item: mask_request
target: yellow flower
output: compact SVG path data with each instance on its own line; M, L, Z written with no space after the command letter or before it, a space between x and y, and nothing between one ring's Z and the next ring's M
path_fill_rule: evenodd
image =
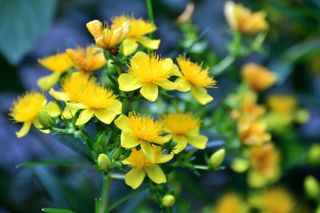
M271 143L260 146L250 147L250 154L251 170L249 174L249 184L253 187L260 187L265 185L266 183L274 181L278 178L280 174L279 165L280 157L279 153L275 147L272 143Z
M176 154L184 150L188 143L189 143L193 146L199 149L204 149L208 140L209 139L205 136L201 135L199 132L200 125L200 121L196 118L189 114L183 113L171 113L166 115L162 118L162 122L166 131L167 131L172 135L173 139L177 144L174 149L173 152Z
M154 160L151 160L145 156L142 150L132 149L130 156L121 163L128 165L133 168L125 175L125 183L134 189L138 188L142 183L146 175L155 183L160 184L166 182L166 177L159 164L165 163L169 161L173 158L173 154L163 154L160 147L150 146L150 151L154 157Z
M265 12L251 12L251 11L240 4L237 4L231 1L227 1L225 4L224 11L227 21L230 27L235 30L242 32L240 33L250 34L254 34L265 30L268 29L268 24L266 20L266 16Z
M119 26L113 25L109 28L110 27L104 27L101 21L98 20L94 20L87 23L86 26L88 30L93 37L95 41L97 46L102 48L106 50L110 50L111 48L115 47L123 41L127 36L130 30L130 26L129 22L125 22L121 25Z
M271 135L267 132L267 128L266 123L262 120L255 120L253 121L245 117L241 118L238 122L238 131L240 138L240 142L246 145L254 146L257 145L261 145L265 143L270 141L271 137Z
M27 93L22 96L18 97L16 101L14 101L11 111L10 115L16 122L23 123L23 125L19 132L15 132L18 138L24 137L30 130L32 124L33 125L40 130L42 127L38 119L38 113L42 110L47 111L50 116L55 117L60 116L60 109L56 103L50 102L47 105L47 101L44 95L40 93L32 91ZM42 131L46 133L49 131Z
M103 86L97 83L95 78L91 77L87 74L82 72L78 72L72 74L69 78L65 79L62 85L62 91L56 91L52 89L49 92L55 99L67 102L63 115L65 118L69 118L75 115L78 110L82 110L76 122L76 125L82 125L86 123L94 116L102 122L106 124L110 124L118 114L121 114L122 110L122 103L115 98L117 97L113 94L112 90L104 88Z
M40 88L45 91L46 90L50 89L52 87L59 81L61 74L65 72L73 66L73 64L69 57L66 53L60 53L47 57L38 59L38 62L44 67L53 72L51 75L46 76L39 79L37 83Z
M106 64L106 60L103 53L103 50L100 48L92 46L88 46L87 48L67 49L66 52L74 64L74 66L82 71L87 72L91 72L96 70L100 68Z
M123 51L124 55L129 55L136 51L138 44L139 43L145 47L149 49L155 50L159 48L160 40L155 40L149 39L146 35L153 32L157 29L155 25L142 19L136 19L132 17L122 16L120 16L113 19L112 22L115 26L122 26L124 22L129 22L130 26L130 30L127 36L127 39L124 40L123 45Z
M297 102L297 98L292 95L282 95L278 94L276 95L272 95L268 97L267 102L272 111L279 114L292 114L296 110Z
M236 193L230 192L221 197L218 201L215 208L215 213L245 213L247 212L247 208L244 202Z
M121 146L128 149L135 147L140 145L142 152L152 161L154 157L152 150L152 143L161 145L168 142L172 136L168 135L163 136L163 127L160 122L156 121L150 117L141 115L131 112L128 117L122 114L115 122L117 127L122 130L121 135Z
M204 69L199 65L195 63L192 62L184 57L180 56L177 59L178 64L183 74L183 76L179 77L176 81L177 86L177 90L184 92L187 92L191 90L192 94L197 101L201 104L204 105L208 103L214 99L207 93L206 87L207 89L216 85L216 81L211 77L209 76L208 69Z
M264 192L262 196L262 207L265 213L289 213L293 212L296 207L296 204L293 198L290 193L285 190L281 188L273 188Z
M266 89L274 85L277 79L277 76L272 72L266 68L254 63L247 63L242 69L242 76L245 83L247 83L250 88L255 91L261 91Z
M120 90L125 91L133 91L140 88L140 94L145 98L150 101L155 101L158 96L158 85L164 89L168 90L172 90L176 87L174 83L168 80L171 76L176 75L180 75L177 67L170 58L165 59L161 59L157 56L149 56L145 53L140 51L135 54L131 60L129 69L128 73L121 74L118 79L119 85Z

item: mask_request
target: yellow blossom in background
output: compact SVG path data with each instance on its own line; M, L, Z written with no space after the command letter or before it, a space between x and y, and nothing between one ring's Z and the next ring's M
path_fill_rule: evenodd
M199 149L204 149L208 140L206 136L199 134L200 124L200 120L187 113L171 113L166 115L162 117L162 122L165 129L167 131L172 135L173 139L177 144L172 151L176 154L184 150L188 143L195 147Z
M245 118L243 118L238 121L238 131L240 139L240 142L246 145L251 145L249 146L256 145L261 145L271 140L271 135L267 132L267 128L266 123L262 120L256 120L252 121L252 120Z
M272 72L266 68L260 65L253 63L248 63L242 67L242 77L244 81L250 88L251 89L255 91L261 91L269 88L274 85L277 79L277 76Z
M161 59L159 56L149 56L145 53L140 51L136 53L130 61L130 65L128 73L124 73L120 75L118 79L119 85L119 89L123 91L132 91L136 90L140 88L140 94L145 98L150 101L155 101L158 97L158 86L166 90L174 90L176 87L174 83L169 80L170 76L179 75L179 72L177 67L170 58Z
M225 4L224 9L225 16L230 27L233 29L245 34L254 34L265 30L268 29L268 24L266 20L266 13L262 11L257 12L253 12L251 11L247 8L240 4L237 4L231 1L227 1Z
M67 49L66 52L69 57L72 61L75 67L82 71L86 72L90 72L95 71L100 68L106 64L106 60L102 49L97 47L91 46L89 46L85 48Z
M149 49L154 50L158 49L160 42L160 40L156 39L151 39L145 36L148 34L153 32L157 29L155 25L156 24L151 23L140 18L141 19L136 19L132 17L124 16L118 16L120 17L115 17L112 21L113 25L119 27L123 25L123 23L128 22L130 25L130 30L128 34L126 39L123 42L122 46L124 55L129 55L136 51L138 47L138 43L139 43L143 46Z
M115 121L117 127L122 130L121 135L121 146L128 149L133 148L140 145L142 152L153 162L155 155L154 157L152 150L152 143L161 145L168 142L172 137L169 135L163 135L163 127L161 123L148 116L140 115L136 113L132 112L128 116L122 115Z
M292 213L296 208L296 204L293 198L290 193L289 193L285 190L281 188L271 188L273 189L269 189L263 193L262 198L262 211L265 213Z
M122 110L122 103L116 99L116 97L110 89L107 89L98 83L97 83L95 78L91 77L87 74L82 72L76 72L69 77L64 80L62 84L62 91L56 91L52 89L48 93L58 100L65 101L67 105L62 115L66 118L71 118L78 110L82 110L76 122L76 125L82 125L86 123L94 116L102 122L106 124L110 124L118 114L121 114Z
M240 196L235 193L231 192L229 192L221 197L216 204L216 205L213 212L216 213L244 213L248 212L247 207L245 203L240 197Z
M52 87L59 81L61 74L65 72L73 66L73 64L69 57L66 53L60 53L47 57L38 59L39 64L51 71L53 73L47 76L39 78L37 82L38 85L44 92Z
M270 96L269 96L267 100L268 105L272 111L278 114L292 114L296 110L297 104L297 99L296 97L292 95L287 95L275 94Z
M128 165L133 168L125 175L125 183L134 189L138 188L142 183L146 175L155 183L159 184L164 183L167 181L166 177L159 164L165 163L169 161L173 158L173 154L164 154L160 147L151 146L149 151L151 152L155 159L151 160L146 157L142 150L132 149L129 157L122 162L123 164Z
M255 187L259 187L263 186L267 183L275 181L278 178L280 174L280 170L279 166L280 160L280 156L278 151L272 143L269 143L262 146L258 146L252 147L250 149L250 154L251 170L249 174L249 182L250 186Z
M110 49L115 47L123 41L127 36L130 30L130 24L129 22L125 22L120 25L121 26L112 25L111 27L105 26L104 26L102 22L98 20L94 20L87 23L86 26L88 30L93 37L95 41L97 46L102 48L106 50L110 50Z
M187 92L191 90L191 92L193 96L200 104L204 105L212 101L213 99L208 93L206 89L206 88L210 88L215 86L216 85L216 81L210 76L209 75L209 69L204 69L199 65L180 55L177 59L178 64L181 70L183 75L179 77L176 81L177 86L177 90L184 92Z
M38 114L41 110L45 110L51 117L56 117L60 115L60 109L57 104L51 102L47 103L47 101L44 95L40 93L32 91L25 94L19 97L15 100L11 109L10 115L13 119L15 121L23 124L22 128L16 134L18 138L24 137L30 130L31 126L32 125L41 130L42 126L38 119ZM47 133L49 132L44 130L43 132Z

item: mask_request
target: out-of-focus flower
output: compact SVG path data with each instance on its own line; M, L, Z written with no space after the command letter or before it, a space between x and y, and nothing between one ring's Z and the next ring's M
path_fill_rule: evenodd
M122 46L124 55L129 55L136 51L138 47L138 43L139 43L143 46L149 49L154 50L158 49L160 42L160 40L156 39L151 39L145 36L148 34L153 32L157 29L155 25L155 24L149 22L142 19L136 19L132 17L124 16L115 17L112 21L114 27L119 27L123 25L124 23L128 22L130 25L130 30L128 34L126 39L123 42Z
M275 147L272 143L269 143L262 146L258 146L252 147L250 149L250 155L251 169L249 175L249 184L253 187L259 187L263 186L267 183L269 183L275 181L279 177L280 173L279 165L280 157L278 150Z
M75 72L70 77L66 78L62 84L62 91L56 91L52 89L49 92L51 96L58 100L65 101L67 105L62 115L66 118L70 118L75 115L76 111L82 110L76 122L76 125L82 125L86 123L94 116L102 122L106 124L110 124L118 114L121 114L122 110L122 103L115 98L117 97L113 94L112 90L104 88L104 87L96 82L96 79L83 72Z
M115 47L123 41L127 36L130 30L130 23L128 22L123 22L121 26L114 25L110 26L112 27L103 26L102 22L98 20L94 20L87 23L86 26L88 30L93 37L95 41L97 46L102 48L106 50L110 50L110 49Z
M159 56L149 56L145 53L140 51L135 54L131 60L129 69L128 73L121 74L118 79L119 85L120 90L125 91L132 91L136 90L140 88L140 94L145 98L150 101L155 101L158 97L158 86L159 86L166 90L174 90L176 87L176 85L168 79L172 76L180 74L176 65L168 58L164 59L160 59Z
M154 182L158 184L164 183L167 181L164 173L161 168L158 164L165 163L169 161L173 158L173 154L163 154L160 147L150 146L150 151L154 157L153 161L146 157L142 150L132 149L129 157L122 162L123 164L128 165L133 168L125 175L125 183L134 189L138 188L142 183L146 175Z
M243 118L238 121L238 131L240 139L240 142L246 145L251 145L249 146L256 145L261 145L271 140L271 134L267 132L267 128L266 123L262 120L256 120L252 121L246 118Z
M82 71L86 72L90 72L95 71L100 68L106 64L106 60L102 49L97 47L91 46L89 46L85 48L67 49L66 52L69 57L72 61L75 67Z
M221 197L216 204L216 208L215 206L214 211L216 213L244 213L248 212L248 209L245 203L238 194L231 192L229 192Z
M128 117L122 114L115 122L117 127L122 130L121 135L121 146L128 149L133 148L140 145L142 153L153 162L155 158L154 153L152 150L152 143L159 144L161 145L168 142L172 137L169 135L163 135L163 127L160 122L155 120L148 116L139 115L139 114L131 112Z
M38 86L42 89L41 90L45 91L49 89L55 85L59 80L61 75L73 66L73 64L69 57L66 53L60 53L47 57L38 59L38 61L41 65L49 70L54 73L47 76L40 78L37 82Z
M292 213L295 208L295 202L293 198L290 193L285 190L281 188L273 188L264 192L262 196L262 208L263 212L268 213Z
M242 76L244 81L252 90L257 91L261 91L273 86L277 79L277 76L272 72L266 68L257 64L253 63L249 63L245 65L244 65L242 69Z
M269 96L267 100L268 105L273 112L280 114L292 114L296 109L297 103L297 99L295 96L291 95L285 95L275 94L270 96Z
M32 91L25 94L17 98L17 99L13 104L10 115L15 122L24 123L22 127L16 134L18 138L24 137L30 130L32 124L33 125L45 133L50 132L47 130L42 130L43 126L39 121L38 113L42 110L45 110L50 116L55 117L59 116L61 112L59 108L56 103L52 102L47 103L47 101L44 95L40 93Z
M209 75L208 69L204 69L199 65L190 61L190 60L182 56L181 56L176 59L181 70L183 75L181 76L175 81L177 85L177 90L184 92L187 92L191 90L192 94L197 101L201 104L204 105L212 101L213 100L212 96L209 95L206 89L212 87L216 85L216 81L211 77Z
M231 165L232 170L239 173L245 172L249 167L250 166L250 162L246 159L242 158L237 158L234 160L233 161Z
M205 136L200 134L199 131L200 127L200 123L199 119L196 118L189 114L183 113L171 113L164 116L163 115L162 122L164 127L166 131L167 131L172 135L173 139L177 144L172 151L176 154L184 150L188 143L195 147L199 149L204 149L208 140L209 139Z
M257 12L253 12L246 8L242 5L241 4L237 4L231 1L227 1L225 4L224 9L225 16L230 27L233 29L245 34L254 34L265 30L268 29L268 24L266 20L266 13L262 11Z

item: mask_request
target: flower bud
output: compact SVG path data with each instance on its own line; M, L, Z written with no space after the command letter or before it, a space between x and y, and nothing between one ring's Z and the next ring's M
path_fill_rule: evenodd
M312 164L320 164L320 144L314 144L310 147L309 152L309 154L308 159L309 157L309 162Z
M49 114L46 110L40 110L38 113L37 118L40 124L42 125L43 129L48 129L52 127L53 121L52 117Z
M320 186L317 180L312 176L308 176L305 178L304 185L305 191L308 196L313 199L318 199L320 196Z
M97 161L97 163L99 170L104 171L108 170L111 166L112 163L110 158L105 154L99 154Z
M165 194L167 195L163 196L162 200L162 204L166 207L170 207L174 205L175 201L175 197L174 196L170 194Z
M307 110L301 109L302 110L298 110L296 114L296 117L295 118L297 122L303 124L308 122L310 118L310 114Z
M226 153L225 149L219 149L219 150L213 153L210 157L208 161L208 165L213 169L217 169L223 162L225 157L225 153Z
M240 158L235 159L232 163L231 166L231 168L236 172L241 173L247 170L249 166L249 164L248 160Z

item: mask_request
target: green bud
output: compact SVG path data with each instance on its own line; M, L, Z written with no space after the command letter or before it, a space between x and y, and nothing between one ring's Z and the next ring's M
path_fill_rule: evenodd
M320 144L314 144L310 147L309 152L309 162L312 164L320 164Z
M97 163L99 170L103 171L107 171L111 166L112 163L110 158L105 154L99 154L98 158L97 159Z
M165 194L167 195L163 196L162 200L162 204L166 207L170 207L174 205L175 201L175 197L174 196L170 194Z
M37 118L39 122L42 126L44 129L48 129L52 127L53 121L52 117L49 114L46 110L40 110L38 113Z
M213 153L210 157L208 161L208 165L213 169L217 169L223 162L225 157L226 152L225 149L219 149L219 150Z
M240 173L244 172L249 168L249 164L248 160L240 158L235 159L232 163L231 166L231 167L233 170L234 171Z
M308 122L310 118L310 113L306 110L300 109L302 110L298 110L296 114L296 117L295 118L297 122L303 124Z
M320 186L317 180L312 176L307 176L304 181L304 185L305 191L308 196L313 199L318 199L320 196Z

